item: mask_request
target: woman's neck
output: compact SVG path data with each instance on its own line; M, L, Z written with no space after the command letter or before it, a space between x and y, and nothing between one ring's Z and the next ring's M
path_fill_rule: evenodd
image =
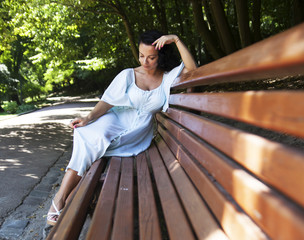
M140 72L148 76L155 77L153 76L157 76L163 73L162 72L162 71L157 68L149 70L145 69L144 67L140 67Z

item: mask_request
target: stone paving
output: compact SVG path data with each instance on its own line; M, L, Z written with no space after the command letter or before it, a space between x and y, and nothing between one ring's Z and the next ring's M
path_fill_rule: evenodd
M29 194L24 200L21 205L16 208L5 220L0 229L0 239L14 240L16 239L35 240L44 239L45 231L49 230L49 227L46 223L46 218L43 216L46 214L51 203L51 200L58 188L64 173L62 170L66 165L68 161L70 156L71 148L68 148L50 169L47 173L41 180L33 189Z

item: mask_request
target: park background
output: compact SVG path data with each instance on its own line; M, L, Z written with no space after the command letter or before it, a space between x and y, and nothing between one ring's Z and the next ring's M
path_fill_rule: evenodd
M46 102L47 96L70 95L84 95L89 94L100 95L119 71L128 67L134 67L138 65L138 59L137 40L140 33L149 29L157 29L165 33L176 33L189 48L196 60L199 66L215 60L261 40L290 28L304 21L304 0L298 0L138 0L4 0L0 0L0 110L1 114L9 114L27 111L35 108Z

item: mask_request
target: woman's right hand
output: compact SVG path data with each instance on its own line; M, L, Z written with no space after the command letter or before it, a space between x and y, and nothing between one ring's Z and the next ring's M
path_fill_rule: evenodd
M88 122L87 118L76 118L72 120L71 121L69 125L69 127L73 128L82 127L87 125L89 121Z

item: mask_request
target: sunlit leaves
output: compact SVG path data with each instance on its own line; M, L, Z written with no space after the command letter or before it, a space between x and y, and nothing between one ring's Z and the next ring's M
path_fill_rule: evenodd
M100 87L104 81L117 73L117 69L136 66L137 62L130 48L131 44L136 45L137 36L146 29L159 29L178 34L196 57L201 63L206 59L203 55L207 52L206 43L202 41L193 20L193 10L190 1L166 0L89 0L0 0L0 63L5 63L11 73L19 77L23 84L33 91L38 84L49 90L54 86L64 86L74 83L78 83L79 87L90 78L92 83L98 79ZM261 13L261 36L266 37L289 27L291 16L291 1L282 1L271 0L262 2ZM236 45L240 42L238 38L238 27L234 0L222 1L229 26L235 38ZM212 21L212 14L207 15L209 8L203 9L205 18L200 20L207 21L216 36L216 28ZM252 22L252 1L248 1L250 20ZM213 43L217 45L224 40L219 39ZM102 75L108 70L109 77ZM209 4L210 0L201 1ZM126 24L131 28L127 29Z

